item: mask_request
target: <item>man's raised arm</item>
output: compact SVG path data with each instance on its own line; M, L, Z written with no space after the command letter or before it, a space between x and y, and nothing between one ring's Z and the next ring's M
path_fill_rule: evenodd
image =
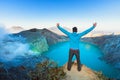
M71 33L69 32L60 26L59 27L59 23L57 23L57 25L58 29L64 33L64 34L69 35Z
M91 31L96 27L97 23L94 23L93 26L86 30L80 33L79 32L79 36L83 36L90 32Z

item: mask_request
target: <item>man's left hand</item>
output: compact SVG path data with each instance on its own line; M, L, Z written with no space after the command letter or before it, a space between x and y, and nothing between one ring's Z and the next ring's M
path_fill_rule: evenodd
M93 26L96 27L97 25L97 23L94 23Z

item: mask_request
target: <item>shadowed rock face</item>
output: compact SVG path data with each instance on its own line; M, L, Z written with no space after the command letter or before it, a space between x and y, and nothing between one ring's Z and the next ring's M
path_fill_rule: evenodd
M64 71L66 72L67 80L99 80L99 79L95 73L90 69L83 65L82 64L81 71L78 71L77 68L77 64L75 61L72 66L71 71L68 71L67 68L67 64L64 65Z
M37 29L35 28L28 30L32 32L37 32Z
M117 68L120 69L120 35L103 35L105 36L95 37L87 38L83 38L83 41L89 42L94 44L98 45L99 49L100 48L104 55L103 56L101 59L105 60L106 62L113 65Z
M49 45L55 44L56 43L60 41L64 41L66 37L65 36L61 36L45 28L41 30L41 36L42 34L45 38L46 37L48 44Z

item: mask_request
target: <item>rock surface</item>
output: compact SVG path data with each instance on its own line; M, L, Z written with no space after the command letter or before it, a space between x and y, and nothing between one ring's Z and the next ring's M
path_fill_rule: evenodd
M120 35L116 35L110 34L112 35L107 35L96 37L84 38L81 40L92 43L96 45L100 48L104 55L103 55L102 59L106 61L108 63L113 65L117 68L120 69Z
M66 77L67 75L66 80L99 80L99 79L95 73L90 69L88 68L84 65L82 65L81 71L78 71L77 68L77 64L75 61L72 66L71 71L68 71L67 68L67 64L64 65L64 70L66 73Z

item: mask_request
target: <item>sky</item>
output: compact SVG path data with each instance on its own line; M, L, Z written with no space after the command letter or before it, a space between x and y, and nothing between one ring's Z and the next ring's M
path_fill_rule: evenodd
M86 29L93 25L94 22L97 22L97 26L95 30L98 31L114 31L112 32L119 31L120 29L120 0L0 0L0 25L4 25L7 28L9 28L13 26L20 26L24 28L24 29L37 28L48 28L56 26L56 23L61 23L59 24L63 27L71 28L75 26L79 28L81 30Z

